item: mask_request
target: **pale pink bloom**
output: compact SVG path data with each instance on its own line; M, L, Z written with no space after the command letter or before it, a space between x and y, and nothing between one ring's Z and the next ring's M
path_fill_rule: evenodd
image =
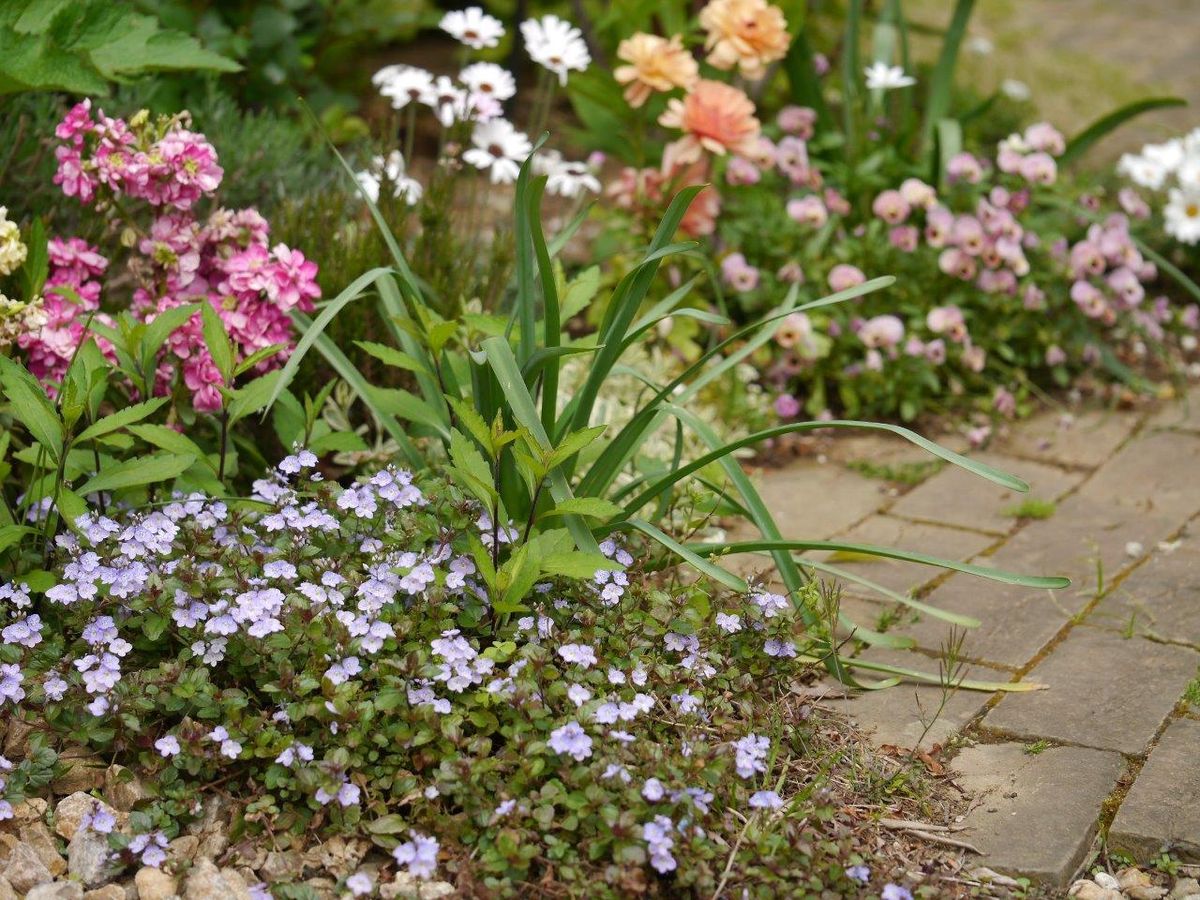
M1019 172L1022 178L1032 183L1047 185L1053 184L1057 178L1057 165L1053 157L1043 152L1035 152L1023 158L1019 165Z
M924 343L920 338L915 335L910 335L905 343L904 350L905 355L913 357L920 357L925 355L926 348Z
M951 158L947 164L947 177L952 181L963 181L973 184L979 183L983 176L983 169L979 160L968 152L960 152Z
M808 338L812 335L812 326L811 321L805 313L792 313L783 319L775 335L776 342L785 349L790 349Z
M967 337L967 331L962 310L955 304L931 308L926 316L926 325L933 334L944 334L955 342L961 342Z
M1014 395L1004 387L1001 386L996 388L993 398L993 408L1001 415L1007 418L1012 418L1016 412L1016 399Z
M793 418L798 415L801 409L799 401L792 394L780 394L776 399L774 403L774 408L777 415L781 418L788 419Z
M986 363L986 351L982 348L975 345L967 345L964 349L962 355L963 364L972 371L978 373L982 371Z
M739 253L733 253L726 257L721 264L722 274L727 284L736 291L743 292L753 290L759 283L759 273L758 269L748 264L743 254Z
M828 221L828 212L824 204L817 195L809 195L788 201L786 208L787 215L796 222L814 227L820 227Z
M952 229L951 240L964 252L972 256L978 256L983 250L985 243L985 236L983 228L979 220L972 216L963 215L957 218Z
M979 448L986 444L988 440L991 436L992 430L991 426L984 424L971 429L967 432L967 436L970 446L974 448Z
M790 135L781 139L775 147L775 163L781 172L789 177L794 184L802 184L808 182L810 175L809 159L805 140Z
M1121 189L1118 193L1118 201L1124 211L1131 216L1138 219L1148 219L1151 213L1150 207L1135 189L1127 187Z
M804 272L800 264L795 261L789 261L782 266L776 274L777 279L785 283L803 284L805 280Z
M1025 143L1036 151L1042 151L1052 156L1060 156L1065 150L1066 144L1063 134L1047 122L1041 122L1030 125L1026 130L1024 136Z
M850 202L835 189L831 188L826 188L823 193L825 204L831 214L844 216L849 214L851 210Z
M1015 294L1017 287L1016 275L1009 269L986 269L980 273L977 284L981 291L991 294L1002 293Z
M757 184L761 178L761 172L755 164L744 157L736 156L731 159L726 167L725 176L727 183L736 186Z
M905 331L904 326L900 319L894 315L884 314L872 318L866 321L858 331L858 337L867 348L890 348L899 344L903 339Z
M1046 365L1051 367L1060 365L1066 362L1067 356L1065 352L1057 345L1052 345L1045 351L1045 361Z
M1108 304L1101 292L1088 281L1078 280L1073 283L1070 290L1070 297L1083 312L1087 316L1091 318L1103 318L1108 310Z
M789 105L782 108L777 116L777 123L780 129L786 133L797 136L803 140L811 138L816 118L815 109L793 105Z
M1118 295L1127 308L1131 308L1140 304L1145 296L1145 289L1132 269L1122 266L1110 272L1106 277L1107 286Z
M947 353L945 342L940 337L925 344L925 356L928 361L935 365L939 365L945 362Z
M906 220L911 211L911 207L898 190L886 190L877 195L872 205L874 215L891 225L898 225Z
M1045 294L1040 288L1033 284L1027 284L1022 294L1023 304L1025 309L1033 311L1042 310L1045 306Z
M946 274L964 280L970 280L974 277L976 270L976 264L974 259L957 247L944 249L938 259L939 269Z
M776 144L764 135L760 135L750 151L745 156L761 169L769 169L776 164L777 152Z
M941 206L936 206L929 210L926 217L925 236L926 243L931 247L936 248L944 247L950 237L954 224L954 216L949 210Z
M997 166L1002 173L1009 174L1013 174L1018 172L1024 157L1023 154L1009 145L1002 143L997 154Z
M912 253L917 249L920 233L916 226L908 225L893 227L889 232L889 241L892 246L906 253Z
M931 186L917 178L908 178L903 181L899 189L901 196L913 207L928 209L937 204L937 195L935 189Z
M835 292L843 291L864 283L867 278L860 269L852 265L843 263L833 267L828 276L829 287Z

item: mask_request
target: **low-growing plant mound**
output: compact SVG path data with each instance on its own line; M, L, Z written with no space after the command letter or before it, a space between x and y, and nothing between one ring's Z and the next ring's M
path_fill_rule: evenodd
M482 893L581 890L597 895L748 888L754 891L811 873L827 888L855 891L851 833L822 799L828 762L805 758L814 738L794 689L807 671L805 631L786 598L758 588L743 596L640 571L638 559L611 541L601 547L612 563L588 578L542 577L501 613L487 584L519 533L509 525L497 527L454 485L389 467L345 489L320 478L314 455L300 450L256 484L253 502L186 496L139 510L80 518L76 533L59 536L55 583L31 613L32 592L20 584L6 585L0 690L6 710L137 769L148 795L123 834L102 817L94 824L124 861L161 866L168 840L201 811L197 795L217 786L237 803L235 832L294 841L307 833L365 835L393 856L377 879L397 868L419 879L442 878ZM566 531L545 531L531 540L544 572L585 570L592 557L573 551ZM9 772L3 809L39 792L49 778L36 753ZM812 609L833 605L814 584L803 601Z

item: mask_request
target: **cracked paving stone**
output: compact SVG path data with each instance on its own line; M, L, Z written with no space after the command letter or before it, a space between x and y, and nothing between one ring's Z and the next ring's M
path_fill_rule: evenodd
M1128 852L1141 861L1150 861L1166 848L1183 861L1200 862L1200 722L1183 719L1169 725L1121 805L1109 831L1108 841L1111 848Z

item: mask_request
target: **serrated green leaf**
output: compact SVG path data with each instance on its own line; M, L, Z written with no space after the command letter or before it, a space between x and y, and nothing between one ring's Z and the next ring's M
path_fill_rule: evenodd
M152 414L168 402L168 398L156 398L126 407L95 422L78 435L75 440L80 441L91 440L129 426L138 422Z
M116 491L175 479L193 464L196 458L190 455L158 454L124 461L104 470L76 490L82 496L105 491Z

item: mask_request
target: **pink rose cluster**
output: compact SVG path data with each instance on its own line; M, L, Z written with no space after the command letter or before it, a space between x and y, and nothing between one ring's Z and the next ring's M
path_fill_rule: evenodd
M189 303L207 302L217 311L234 346L238 361L277 343L285 348L257 364L258 371L266 371L284 361L292 345L292 310L310 311L319 293L316 264L284 244L271 245L269 223L254 209L232 211L218 207L202 220L192 208L200 198L211 198L223 175L213 147L202 136L184 128L178 117L153 125L135 116L133 125L91 111L90 100L77 104L57 127L59 168L54 180L66 193L88 204L105 193L144 200L158 211L147 232L139 235L128 267L136 282L131 312L147 323L166 310ZM48 326L20 340L29 355L31 371L44 380L60 379L83 332L83 316L99 308L102 276L109 262L94 248L75 238L51 242L52 273L47 287ZM197 410L211 412L220 409L222 379L203 340L199 313L171 334L158 367L156 391L169 394L179 372ZM68 286L83 300L80 306L51 292L54 285Z

